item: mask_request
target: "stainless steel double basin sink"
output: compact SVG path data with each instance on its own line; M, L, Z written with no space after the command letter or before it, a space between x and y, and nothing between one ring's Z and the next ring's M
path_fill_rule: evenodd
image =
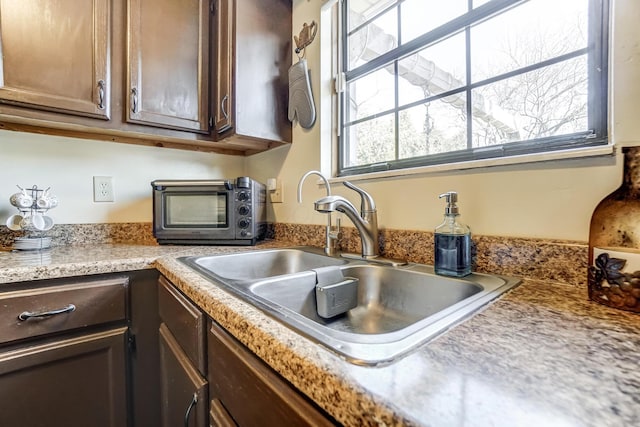
M264 311L286 325L343 356L353 363L367 365L388 363L447 330L520 282L517 278L475 273L463 278L452 278L435 275L432 267L415 263L394 267L364 261L325 256L319 249L299 248L261 250L230 254L179 258L182 262L231 293ZM343 276L357 279L357 306L340 315L328 319L318 316L315 290L318 277L316 271L329 267L339 269Z

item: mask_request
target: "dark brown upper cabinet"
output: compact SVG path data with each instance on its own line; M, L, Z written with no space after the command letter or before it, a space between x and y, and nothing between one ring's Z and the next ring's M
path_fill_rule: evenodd
M0 49L2 56L0 63L0 102L33 108L104 119L110 119L110 41L111 13L109 0L97 0L87 1L67 0L44 1L36 0L0 0Z
M259 151L291 141L292 128L287 116L288 88L288 69L291 65L291 41L292 37L291 4L290 0L215 0L215 12L214 39L217 43L214 69L215 83L214 121L217 138L231 145L239 144Z
M0 0L0 129L22 131L119 142L243 155L264 151L291 141L291 123L287 120L288 69L291 64L291 2L287 0L14 0Z
M233 87L233 60L234 24L233 20L235 15L233 10L234 4L234 0L217 0L216 20L215 22L216 30L214 39L217 43L215 77L215 83L216 105L214 106L215 116L214 123L217 134L222 134L228 130L233 129L233 114L231 114L231 103L234 98Z
M210 5L209 0L194 0L177 2L173 0L130 0L128 11L128 85L129 95L127 99L126 118L130 122L175 129L182 129L205 133L209 132L209 31Z

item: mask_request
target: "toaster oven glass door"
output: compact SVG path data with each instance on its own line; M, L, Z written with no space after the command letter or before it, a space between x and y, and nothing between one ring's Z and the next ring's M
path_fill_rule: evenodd
M164 193L164 205L165 209L164 222L164 228L187 228L191 227L198 228L229 228L228 200L228 192L212 193L195 193L190 194L181 192L175 193Z

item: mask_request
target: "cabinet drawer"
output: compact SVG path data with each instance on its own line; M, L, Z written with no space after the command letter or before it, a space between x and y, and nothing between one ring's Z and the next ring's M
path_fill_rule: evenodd
M94 325L126 320L127 313L126 306L129 277L121 277L114 279L89 281L64 285L22 290L0 293L0 344L33 337Z
M163 277L160 277L158 299L159 313L161 320L171 332L180 346L187 356L203 375L206 373L205 340L205 319L202 312L184 296L167 280Z

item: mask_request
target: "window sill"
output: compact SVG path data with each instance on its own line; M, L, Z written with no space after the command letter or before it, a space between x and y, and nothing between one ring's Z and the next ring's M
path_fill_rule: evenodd
M402 177L414 175L425 175L446 172L450 172L493 167L544 162L562 160L609 156L615 154L615 148L614 143L602 146L590 147L533 154L487 159L477 160L445 164L376 172L338 177L328 179L332 183L337 183L347 181L359 181L398 177Z

